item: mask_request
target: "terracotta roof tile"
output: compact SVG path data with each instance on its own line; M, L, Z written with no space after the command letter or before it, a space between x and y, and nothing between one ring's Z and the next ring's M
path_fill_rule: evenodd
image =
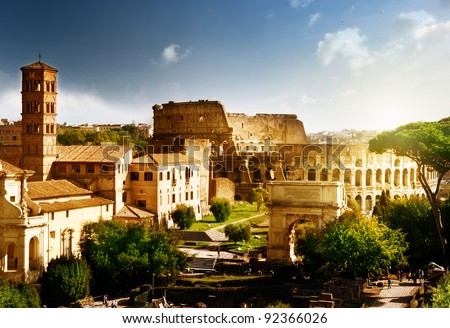
M76 200L72 200L63 202L58 202L46 204L39 204L42 210L42 212L47 213L64 211L83 208L94 207L105 205L110 205L114 203L113 201L100 197L92 197L94 198L89 198Z
M133 164L155 164L160 166L175 165L185 165L200 164L200 161L196 160L190 156L182 153L152 153L154 154L149 154L133 159Z
M55 71L57 72L57 69L54 68L49 65L39 61L22 67L21 70L25 70L29 69L34 70L39 69L43 69Z
M125 218L135 218L140 219L151 218L155 216L154 214L150 212L131 205L125 205L116 215L116 217Z
M88 195L92 194L92 191L85 189L81 188L66 180L51 180L49 181L43 181L29 182L27 183L28 189L28 194L30 198L34 200L41 199L55 198L60 197L69 196L84 195Z
M20 168L14 165L0 159L0 171L2 171L9 175L12 174L17 174L30 173L28 174L34 173L34 171L26 170Z
M116 162L128 152L130 148L128 147L116 145L103 146L99 145L91 145L87 146L81 145L77 145L73 146L59 146L57 149L58 154L56 162L85 162L108 163L114 163Z

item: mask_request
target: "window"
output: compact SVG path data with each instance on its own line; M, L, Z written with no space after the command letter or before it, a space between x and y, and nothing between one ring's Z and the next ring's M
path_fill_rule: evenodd
M144 172L144 181L153 181L153 173L151 172Z
M131 181L139 181L139 172L131 172L130 179L131 177Z
M69 218L69 210L66 210L66 218Z
M172 203L175 203L176 201L176 194L172 194Z
M15 196L10 196L10 202L14 203L16 199Z
M72 167L72 173L80 173L80 165L78 164L73 164Z
M169 180L170 180L170 172L169 170L166 174L166 179Z
M94 164L86 164L86 173L94 173L95 171L95 169Z
M161 171L159 174L159 180L162 181L163 179L163 174Z
M50 237L54 239L56 236L56 235L55 231L50 231Z
M137 206L140 207L144 207L145 209L146 205L146 201L144 200L138 200L137 202Z

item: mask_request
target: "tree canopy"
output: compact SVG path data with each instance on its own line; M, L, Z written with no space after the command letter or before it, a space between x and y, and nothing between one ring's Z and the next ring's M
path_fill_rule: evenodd
M39 293L33 285L25 283L17 283L6 281L0 278L0 308L36 308L40 307L40 300Z
M406 234L405 238L409 245L409 248L405 254L408 258L408 263L414 267L419 267L431 261L438 262L441 258L439 239L434 225L430 225L430 220L432 216L431 208L429 202L424 198L417 196L413 196L408 199L387 199L385 206L380 206L381 210L380 220L393 229L400 229Z
M355 213L351 211L347 211L337 220L329 223L324 227L309 231L303 236L297 240L296 251L300 257L306 271L327 275L331 275L338 271L342 271L351 276L359 276L376 275L391 267L399 267L406 264L404 253L407 247L403 234L398 230L391 229L373 217L369 219L360 214Z
M181 230L190 228L195 221L195 212L193 207L192 206L188 206L184 204L178 204L175 209L176 210L172 211L171 216L174 222L178 225Z
M71 256L69 257L63 256L52 260L51 260L45 272L43 273L41 281L42 287L42 297L44 304L51 307L66 306L75 301L82 299L88 295L90 291L91 271L88 265L84 259L78 258Z
M437 122L415 122L404 125L392 130L381 133L369 141L369 150L378 153L382 153L390 151L399 156L405 156L411 159L417 164L418 172L418 179L429 201L431 206L444 260L448 263L447 252L447 239L444 231L439 204L438 194L441 182L443 177L450 168L450 116ZM437 182L435 186L427 180L427 171L434 170L437 174Z
M98 292L104 292L119 288L133 288L148 281L152 275L175 274L186 269L189 263L189 257L177 249L178 241L170 231L157 230L144 224L126 224L118 219L110 221L101 221L97 223L88 223L83 227L80 240L81 253L92 269L94 281L93 287Z
M243 242L247 242L250 240L251 236L251 228L249 224L229 224L225 226L225 228L224 232L227 238L235 243L243 241Z
M228 219L231 214L231 209L232 211L231 205L228 199L219 197L214 197L211 201L210 211L212 212L217 222L224 222Z
M252 188L248 196L247 201L252 204L256 201L257 207L257 211L259 211L262 204L263 204L268 200L269 196L268 191L263 188L259 187L257 188Z

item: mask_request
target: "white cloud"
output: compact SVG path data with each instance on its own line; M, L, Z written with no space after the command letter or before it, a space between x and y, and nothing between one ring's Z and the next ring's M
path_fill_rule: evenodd
M366 67L371 65L374 61L373 57L366 46L367 37L361 34L361 31L357 28L347 28L347 29L339 31L335 33L327 33L324 40L320 41L317 48L317 54L321 60L323 65L330 65L337 57L341 57L348 62L348 64L353 71L357 72Z
M191 49L187 49L180 53L180 46L176 44L171 44L163 50L162 54L161 52L161 57L164 63L168 65L172 63L176 63L180 61L186 57L191 53Z
M321 13L316 13L311 15L310 14L309 19L308 26L311 27L321 18Z
M297 7L305 8L309 6L309 5L315 1L316 0L289 0L290 3L293 8L299 8Z

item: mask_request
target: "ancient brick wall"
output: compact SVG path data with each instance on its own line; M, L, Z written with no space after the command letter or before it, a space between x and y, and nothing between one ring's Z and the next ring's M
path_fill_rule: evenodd
M307 139L303 124L294 114L257 114L254 116L249 116L239 113L228 113L228 120L230 125L233 129L233 134L236 142L251 142L255 143L267 140L272 144L307 144Z

